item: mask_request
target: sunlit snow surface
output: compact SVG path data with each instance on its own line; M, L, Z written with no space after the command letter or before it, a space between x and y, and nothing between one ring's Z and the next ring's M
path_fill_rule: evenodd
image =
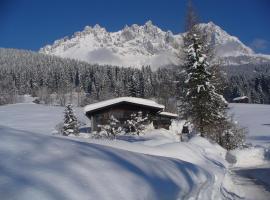
M92 27L86 26L82 32L76 32L71 38L67 37L57 40L51 45L47 45L39 50L42 53L58 56L65 58L72 58L94 64L96 63L104 65L112 65L128 67L133 67L150 66L155 69L169 65L179 65L181 54L184 53L180 50L183 43L183 37L185 33L175 35L170 31L164 31L150 22L149 20L145 25L140 26L136 24L128 26L116 32L110 32L98 25ZM222 63L230 65L240 64L269 62L269 56L256 54L250 48L246 46L236 37L230 35L220 27L211 22L199 24L199 28L205 33L209 35L208 42L215 51L216 55L221 59Z
M247 142L249 142L255 145L262 145L268 147L270 147L270 105L252 104L230 104L231 109L231 113L234 114L235 119L239 122L240 125L247 128L248 129L248 133Z
M53 128L63 119L63 108L25 103L12 105L0 106L0 189L1 199L109 199L151 199L155 200L160 199L221 199L220 187L225 171L224 150L200 138L195 139L189 143L179 143L179 138L175 135L171 135L169 131L151 132L141 138L135 137L131 140L101 141L81 138L77 139L70 137L52 136ZM79 119L84 121L83 110L78 109Z
M226 175L228 164L225 160L225 150L218 146L210 143L206 140L196 136L189 142L179 142L179 138L171 132L164 130L148 131L144 136L125 138L113 141L55 136L51 135L55 126L63 120L64 107L56 107L24 103L12 105L0 106L0 189L1 199L13 199L17 200L32 199L105 199L127 199L131 200L144 199L154 200L163 199L220 199L224 197L234 199L235 195L229 189L235 188L230 178ZM79 108L76 112L80 121L88 122L83 114L83 110ZM242 109L241 104L232 106L236 109Z

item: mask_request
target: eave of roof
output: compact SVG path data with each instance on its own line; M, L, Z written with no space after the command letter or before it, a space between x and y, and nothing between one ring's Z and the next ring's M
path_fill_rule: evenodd
M131 97L120 97L118 98L111 99L109 100L103 101L85 106L84 108L84 112L85 114L88 112L93 112L97 110L99 110L103 108L109 107L113 105L125 102L127 103L144 106L145 107L149 107L154 108L159 110L163 110L165 108L164 105L159 104L154 101L146 99Z
M237 97L232 100L234 101L247 99L249 98L246 96L240 96L242 97Z
M173 118L177 118L178 116L178 115L174 113L165 112L162 112L158 113L159 115L168 117Z

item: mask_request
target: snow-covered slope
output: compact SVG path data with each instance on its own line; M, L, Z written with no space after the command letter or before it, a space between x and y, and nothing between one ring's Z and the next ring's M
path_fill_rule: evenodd
M243 55L250 55L254 53L251 49L243 44L237 37L229 35L228 33L212 22L210 22L206 24L199 24L200 29L205 33L206 33L209 38L209 44L215 48L215 53L220 57L236 56Z
M195 138L189 143L181 143L173 137L172 133L167 131L155 131L140 138L134 137L132 141L117 140L113 141L92 140L88 139L56 136L51 135L53 129L61 119L63 108L23 103L12 105L0 106L0 189L1 199L41 199L55 199L59 200L64 199L124 199L134 200L143 199L155 200L180 199L222 199L223 192L222 180L226 172L225 150L201 138Z
M124 29L117 32L107 32L106 29L96 25L93 27L86 26L82 32L77 32L70 38L66 37L62 39L55 41L52 46L48 45L41 49L39 52L69 58L74 58L92 63L107 64L123 66L160 65L164 65L177 62L175 56L181 42L181 36L175 36L170 32L165 32L153 25L151 21L148 21L144 26L133 25L129 27L127 25Z
M94 27L86 26L83 31L75 33L71 38L67 37L55 41L53 45L48 45L40 49L41 53L49 54L67 58L73 58L91 63L106 64L122 66L130 66L139 67L143 65L150 65L155 68L167 65L173 65L179 63L179 58L183 34L178 34L174 35L171 31L164 31L151 23L153 22L149 21L141 26L135 24L131 26L127 26L122 30L115 32L110 32L96 24ZM265 60L270 61L269 57L261 55L256 55L250 48L246 46L237 38L230 35L212 22L199 25L201 29L209 35L209 43L214 46L217 54L225 64L242 64L249 59ZM240 61L234 58L238 57L243 56ZM222 58L229 58L234 57L230 60Z
M262 194L260 189L251 197L245 194L247 188L244 181L242 193L238 184L234 184L228 171L228 163L224 160L226 151L218 145L211 143L202 137L194 137L188 142L179 142L179 138L171 132L166 130L153 130L140 137L134 136L111 141L69 137L53 136L52 132L54 128L62 119L64 108L41 105L29 103L0 106L0 189L1 199L23 200L28 199L55 199L60 200L65 199L96 199L105 200L109 199L130 200L147 199L151 200L184 199L212 200L225 199L268 199L268 193ZM253 122L254 115L244 113L246 106L239 104L232 104L238 118L249 122ZM255 115L258 119L255 124L266 123L267 116L265 109L256 109L258 105L250 105L250 112L253 108L259 112ZM83 115L83 109L77 109L78 118L82 121L86 120ZM269 130L261 129L265 131L251 131L251 134L258 135L262 133L267 134ZM247 123L252 127L254 123Z
M58 200L91 199L106 200L117 199L122 200L126 199L133 200L144 199L155 200L159 199L163 200L172 199L188 199L199 193L201 184L207 183L208 173L200 167L188 162L170 158L152 156L120 150L113 148L100 145L69 140L64 138L60 138L13 129L9 127L0 126L0 150L1 156L0 169L0 189L1 199L26 200L30 199L49 200Z

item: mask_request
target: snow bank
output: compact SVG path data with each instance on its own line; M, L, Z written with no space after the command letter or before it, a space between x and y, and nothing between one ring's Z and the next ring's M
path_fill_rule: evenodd
M267 149L266 149L262 147L251 147L249 148L243 149L239 149L231 151L230 154L234 156L236 161L236 163L232 166L237 167L250 167L267 164L267 162L269 162L266 157L267 153Z
M40 134L47 134L51 135L52 133L56 131L55 128L59 123L63 122L64 116L64 107L56 106L51 106L29 103L25 103L21 104L14 104L10 105L0 106L0 125L11 127L18 130L23 130L32 132ZM88 124L90 123L84 114L81 108L76 108L75 111L78 120Z
M141 136L128 137L113 141L103 140L94 140L87 138L83 138L52 136L51 132L63 117L63 108L31 104L17 104L17 105L0 106L0 190L1 198L6 199L97 199L105 200L110 199L147 199L152 200L165 199L222 199L221 189L223 180L226 173L226 162L223 156L225 150L199 137L194 138L189 142L179 142L179 136L170 131L164 130L152 130ZM83 114L81 110L78 115ZM82 115L77 117L81 119Z
M138 137L130 137L127 141L121 140L115 140L111 141L105 140L90 140L91 143L101 144L103 145L148 155L153 155L177 159L188 162L200 167L208 172L207 183L204 183L200 186L204 188L201 190L199 199L221 199L221 192L222 184L224 177L227 172L227 167L228 165L225 159L226 150L217 145L213 144L209 142L205 139L200 137L195 137L189 142L179 142L179 136L175 135L175 138L171 132L166 130L155 130L151 132L147 132L144 136Z
M194 137L188 142L190 143L198 146L203 149L205 153L209 156L212 155L217 157L216 160L219 156L219 160L220 158L224 159L223 162L224 165L226 165L225 159L227 151L219 145L215 143L213 143L206 139L198 136Z
M20 200L37 199L42 200L55 199L59 200L64 199L98 199L102 200L121 199L135 200L140 199L147 199L151 200L164 199L191 199L196 197L200 192L201 186L207 183L209 175L208 172L199 166L180 160L169 158L146 155L117 149L100 145L70 140L63 137L57 137L13 129L8 127L0 126L0 153L1 157L0 168L0 189L1 199L9 199Z
M235 167L252 167L258 165L263 165L267 163L270 159L270 116L270 105L254 104L230 104L231 112L234 116L241 126L248 128L247 142L255 146L253 147L239 150L235 150L230 152L235 158Z

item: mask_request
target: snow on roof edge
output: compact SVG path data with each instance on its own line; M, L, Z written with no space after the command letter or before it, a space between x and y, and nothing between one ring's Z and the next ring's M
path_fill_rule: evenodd
M178 117L178 115L174 113L166 112L159 112L161 113L157 113L160 115L174 117Z
M84 107L84 112L85 114L88 112L92 111L105 107L109 106L122 102L127 102L136 104L141 105L158 108L160 109L164 109L166 107L163 105L159 104L152 100L140 98L132 97L118 97L120 98L116 98L99 102L88 105Z
M248 98L247 96L240 96L242 97L237 97L233 99L233 101L238 100L240 100Z

